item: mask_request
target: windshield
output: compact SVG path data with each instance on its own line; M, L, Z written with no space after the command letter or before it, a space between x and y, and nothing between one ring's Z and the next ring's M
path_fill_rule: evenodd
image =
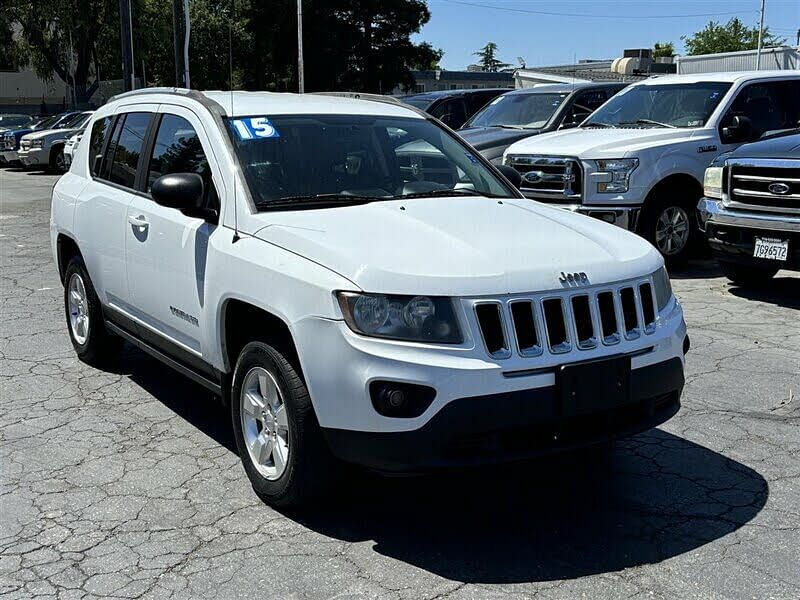
M64 124L61 128L71 129L75 129L80 128L85 125L91 116L92 113L80 113Z
M402 103L403 102L421 110L426 111L434 101L429 98L410 97L402 99Z
M731 83L711 82L652 85L638 85L630 87L617 94L593 114L583 127L599 126L614 127L669 127L688 128L703 127L730 87Z
M57 121L58 117L53 116L51 117L43 118L36 122L32 127L37 130L43 130L50 129Z
M507 94L497 97L472 118L466 127L506 127L532 129L536 129L544 127L569 95L569 93L527 93L525 94Z
M25 125L29 123L32 119L32 117L25 115L0 115L0 128L13 127Z
M294 208L314 208L322 201L341 204L414 197L481 195L493 197L516 197L515 193L478 158L477 154L442 129L425 119L417 118L340 115L290 115L283 116L227 118L228 128L255 203L260 210L283 208L290 202Z

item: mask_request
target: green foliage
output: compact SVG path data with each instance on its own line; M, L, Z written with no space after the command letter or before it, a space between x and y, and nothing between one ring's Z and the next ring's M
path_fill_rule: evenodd
M653 58L671 57L675 56L674 44L671 42L656 42L654 46L653 53Z
M478 64L482 67L484 71L491 72L495 72L512 65L503 62L496 57L498 47L496 43L490 41L481 49L473 54L479 58Z
M758 48L758 36L759 30L758 26L749 27L737 18L732 18L724 25L711 20L704 29L691 35L682 37L689 55L699 55L737 51L752 50ZM778 46L785 43L785 39L772 35L765 26L763 33L762 42L763 47L769 47Z

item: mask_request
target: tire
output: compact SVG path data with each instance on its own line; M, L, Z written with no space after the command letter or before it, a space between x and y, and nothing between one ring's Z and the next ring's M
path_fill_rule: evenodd
M701 245L703 238L698 226L696 215L696 206L699 199L697 194L674 188L664 188L647 200L643 208L639 228L640 234L652 244L662 255L668 265L677 265L685 263Z
M748 286L762 284L773 278L775 274L779 271L779 267L756 267L752 266L720 261L720 268L726 278L727 278L733 283L742 286Z
M62 174L67 171L63 145L60 145L51 151L49 163L49 168L53 173Z
M337 465L323 437L305 383L285 353L278 348L260 341L247 343L239 355L234 372L231 393L231 416L237 447L245 470L255 492L263 501L275 507L288 508L303 505L328 488L333 480Z
M104 322L102 308L82 258L74 255L67 265L64 281L64 303L67 326L72 344L80 360L94 366L99 366L116 357L122 345L122 339L107 331Z

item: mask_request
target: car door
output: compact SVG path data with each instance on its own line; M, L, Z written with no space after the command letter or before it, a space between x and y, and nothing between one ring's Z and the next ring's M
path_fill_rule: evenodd
M167 344L166 352L179 351L177 357L186 360L201 357L201 327L205 305L205 270L209 241L216 228L213 217L208 219L187 216L178 210L158 205L149 194L153 184L160 177L171 173L192 172L200 174L205 184L205 206L218 215L219 199L208 157L210 145L199 120L193 112L182 107L163 105L155 123L142 175L141 192L128 207L128 226L126 238L127 279L134 315L146 329L141 332L144 337L149 333L159 336L145 341Z
M84 190L77 199L75 213L75 227L78 238L82 241L84 258L93 283L103 304L127 311L127 286L125 256L125 241L128 206L135 194L135 180L142 143L152 116L157 109L157 105L140 105L133 111L99 119L93 123L90 136L89 167L90 178Z

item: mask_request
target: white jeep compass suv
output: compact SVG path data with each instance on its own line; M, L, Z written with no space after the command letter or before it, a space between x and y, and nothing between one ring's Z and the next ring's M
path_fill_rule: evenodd
M684 381L683 360L688 341L681 308L673 296L660 254L641 238L610 225L525 199L499 171L439 122L400 104L313 95L147 89L118 96L94 114L70 169L53 188L51 229L53 249L64 285L68 330L80 359L95 364L113 356L123 338L222 396L230 405L233 427L244 468L259 496L282 507L306 500L333 479L339 459L394 473L498 463L596 443L655 427L677 413Z

